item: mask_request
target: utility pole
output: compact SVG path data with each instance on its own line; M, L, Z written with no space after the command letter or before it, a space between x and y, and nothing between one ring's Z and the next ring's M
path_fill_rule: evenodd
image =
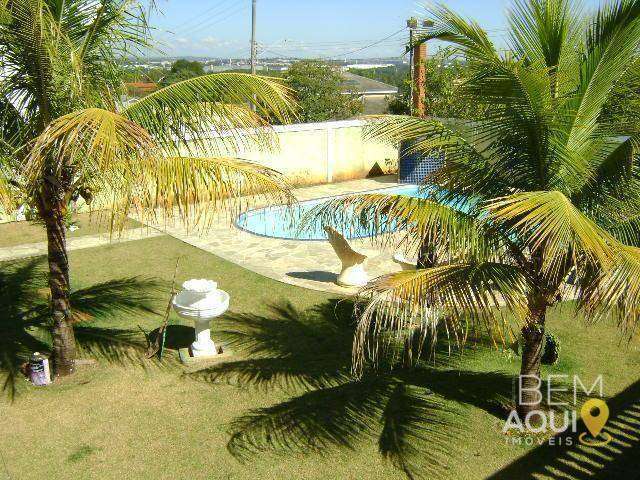
M256 74L257 51L256 34L256 28L257 6L257 0L252 0L252 24L251 47L251 74Z

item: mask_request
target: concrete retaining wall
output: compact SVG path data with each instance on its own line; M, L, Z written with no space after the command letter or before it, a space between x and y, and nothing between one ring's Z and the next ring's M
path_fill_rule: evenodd
M279 151L272 153L247 150L240 151L237 155L241 158L257 162L283 173L296 185L308 185L355 179L395 171L398 164L398 153L397 149L384 144L363 141L362 134L364 122L355 120L280 126L275 127L279 143Z

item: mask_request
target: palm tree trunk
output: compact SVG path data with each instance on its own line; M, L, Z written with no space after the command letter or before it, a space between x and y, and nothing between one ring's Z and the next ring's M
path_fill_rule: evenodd
M73 327L71 322L69 294L70 290L68 257L66 246L66 237L64 217L66 206L60 202L56 202L42 213L46 226L48 245L49 284L51 295L51 303L53 326L52 330L53 344L53 364L55 375L64 376L74 373L75 367L76 345Z
M518 384L518 388L517 409L520 419L524 421L525 416L532 411L540 409L541 403L543 396L540 389L541 381L540 371L545 332L546 304L543 302L536 302L537 306L531 309L531 315L528 323L522 330L524 344L522 353L520 377Z
M420 269L432 268L436 266L437 260L434 246L431 241L425 240L422 244L420 248L416 267Z

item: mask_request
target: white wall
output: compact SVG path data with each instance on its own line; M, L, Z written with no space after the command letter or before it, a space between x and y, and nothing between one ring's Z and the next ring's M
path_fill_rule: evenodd
M388 145L366 141L362 137L364 122L359 120L287 125L274 127L278 137L279 149L273 153L249 149L241 149L237 155L242 158L257 162L281 172L297 185L306 185L361 178L366 178L374 168L387 173L397 168L398 154L397 149Z

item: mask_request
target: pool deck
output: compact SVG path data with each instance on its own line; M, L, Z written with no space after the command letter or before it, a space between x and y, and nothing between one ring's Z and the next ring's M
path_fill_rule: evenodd
M191 231L180 221L174 221L170 224L150 225L184 242L225 259L267 277L289 284L311 289L349 295L357 292L356 288L339 287L335 282L341 265L328 241L285 240L259 236L239 229L225 220L221 219L204 233ZM397 186L397 176L385 176L300 188L294 191L296 198L301 201ZM368 256L365 267L371 278L401 270L392 260L393 251L386 251L375 248L367 238L348 242L357 251ZM211 277L215 279L215 272L211 272Z

